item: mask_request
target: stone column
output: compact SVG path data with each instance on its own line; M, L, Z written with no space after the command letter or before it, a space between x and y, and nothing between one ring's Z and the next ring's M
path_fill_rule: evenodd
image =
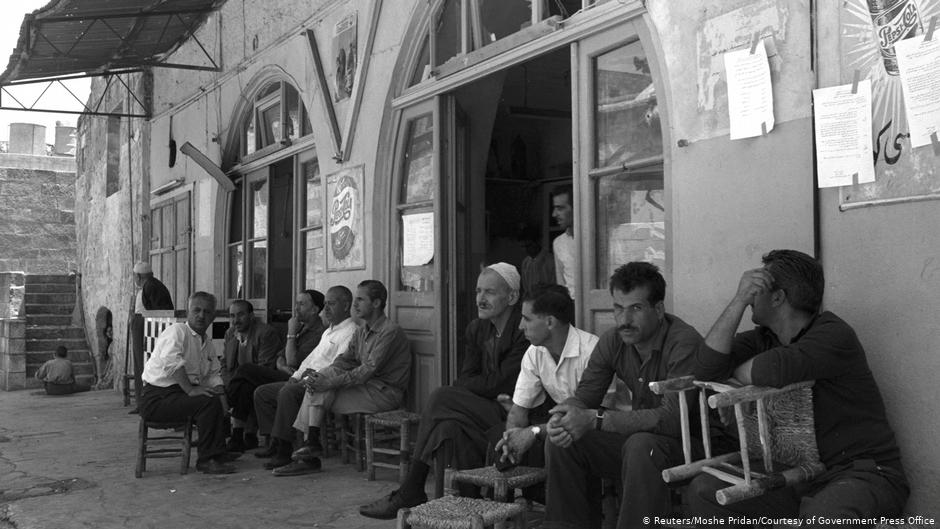
M25 340L26 319L1 319L0 324L0 388L7 391L26 388L26 363Z

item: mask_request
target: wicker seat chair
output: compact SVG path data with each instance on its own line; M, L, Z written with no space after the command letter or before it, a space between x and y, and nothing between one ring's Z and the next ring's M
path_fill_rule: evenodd
M730 384L698 381L689 376L649 383L651 390L656 394L679 393L682 441L685 464L663 470L663 479L670 483L687 480L703 471L731 485L716 492L716 499L720 504L725 505L762 495L766 491L812 480L826 470L820 460L815 436L812 394L813 381L800 382L780 388L749 386L738 387ZM709 433L708 407L715 409L733 409L739 446L739 451L713 456ZM697 391L705 459L692 461L689 408L684 394L689 391Z
M526 528L526 510L524 505L516 503L505 503L488 500L453 496L443 496L413 508L403 508L398 511L397 529L407 529L412 527L426 529L482 529L512 520L516 529Z

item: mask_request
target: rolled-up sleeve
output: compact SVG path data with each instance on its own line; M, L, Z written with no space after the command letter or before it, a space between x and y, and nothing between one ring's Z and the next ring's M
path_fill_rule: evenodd
M517 379L512 400L514 404L523 408L532 409L542 404L545 399L544 389L541 380L538 362L539 351L536 346L530 346L526 351L523 357L519 375Z
M185 328L179 325L175 325L170 327L157 338L151 357L146 361L142 377L144 381L150 384L164 387L174 384L169 383L176 371L185 366L185 359L183 353L185 345Z

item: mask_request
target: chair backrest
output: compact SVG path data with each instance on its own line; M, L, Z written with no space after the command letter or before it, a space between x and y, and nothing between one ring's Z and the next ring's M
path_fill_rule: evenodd
M812 391L812 387L797 387L788 391L769 396L764 398L770 436L771 452L773 461L790 466L796 466L809 462L819 462L819 455L815 433ZM749 455L753 458L761 458L762 454L756 405L745 417L745 429L747 433Z

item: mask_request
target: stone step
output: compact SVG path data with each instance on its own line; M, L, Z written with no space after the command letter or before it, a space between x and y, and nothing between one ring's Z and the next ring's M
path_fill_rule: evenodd
M61 293L66 294L68 293L75 294L75 285L66 283L35 283L27 285L29 286L25 289L30 293Z
M26 339L85 339L85 332L82 327L67 325L27 325L25 332Z
M71 304L40 304L30 303L24 304L26 315L32 314L34 315L43 314L71 314L74 308L74 302Z
M26 353L26 365L39 366L55 357L55 352L52 350L45 350L43 351L30 351ZM67 358L73 362L90 362L92 358L88 348L77 348L75 349L69 349Z
M26 314L27 325L39 325L43 326L58 325L70 325L72 318L71 313L67 314L30 314Z
M38 284L48 284L52 283L59 284L69 284L74 285L75 281L75 275L54 275L32 274L27 274L25 277L25 285Z
M27 352L40 351L54 351L59 345L64 346L70 350L87 349L86 341L84 337L80 338L66 338L62 339L54 338L47 339L41 338L32 338L27 335L25 347Z
M68 293L34 293L28 290L27 290L24 297L24 303L29 304L36 304L40 305L45 304L55 304L66 305L70 307L74 307L76 299L76 296L74 292Z

